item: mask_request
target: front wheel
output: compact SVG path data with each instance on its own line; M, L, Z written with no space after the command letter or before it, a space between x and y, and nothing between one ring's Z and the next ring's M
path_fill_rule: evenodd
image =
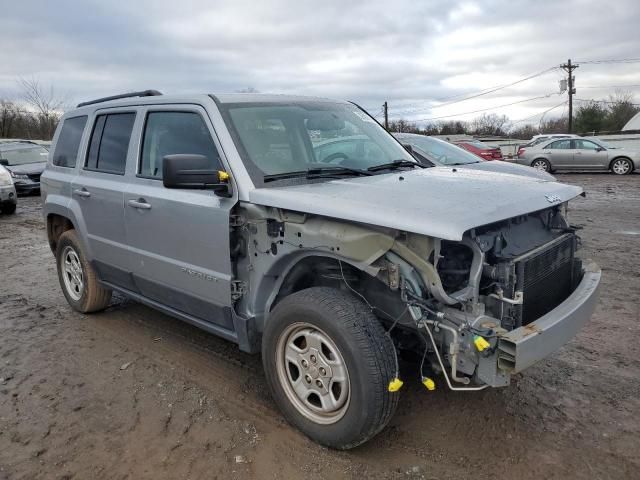
M618 158L613 161L611 165L611 169L614 174L621 175L629 174L633 170L633 166L631 162L627 159L623 158Z
M394 347L378 320L362 302L349 294L332 288L314 287L294 293L281 301L274 309L265 326L262 344L262 356L266 377L274 399L288 421L318 443L334 448L349 449L363 443L381 431L389 421L397 406L398 394L388 392L388 384L394 378L396 361Z
M533 161L531 165L532 167L545 172L550 172L551 170L551 166L549 162L545 159L537 159Z

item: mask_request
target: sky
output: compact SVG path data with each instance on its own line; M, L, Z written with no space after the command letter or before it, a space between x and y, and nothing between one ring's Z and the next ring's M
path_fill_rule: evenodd
M388 101L390 119L405 118L422 124L438 120L469 120L484 113L506 114L513 122L538 123L543 112L557 105L547 116L566 114L566 94L559 94L559 80L567 75L556 67L570 58L581 66L575 72L578 99L605 99L618 88L635 93L635 101L640 104L640 60L627 63L580 63L604 60L640 59L640 0L595 1L579 0L550 1L492 0L485 1L411 0L323 1L293 0L233 1L221 2L213 0L60 1L4 0L0 17L0 98L20 99L19 78L36 79L44 86L50 87L71 106L80 101L134 90L157 89L167 93L219 93L253 89L261 92L309 95L353 100L380 118L382 102ZM508 84L542 72L529 80L468 100L463 99L494 87Z

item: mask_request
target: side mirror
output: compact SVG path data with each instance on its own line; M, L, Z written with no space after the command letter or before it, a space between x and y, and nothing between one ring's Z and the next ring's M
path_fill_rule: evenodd
M409 144L405 144L403 145L405 149L405 150L411 154L413 154L413 149L411 145Z
M597 152L605 151L605 148L603 147L599 147L597 148L596 149Z
M166 188L187 189L213 190L216 195L223 197L231 197L231 187L229 183L229 175L225 171L211 170L211 163L207 157L203 155L187 154L175 154L163 157L163 183Z
M0 165L6 166L10 165L9 164L8 160L4 159L0 159Z

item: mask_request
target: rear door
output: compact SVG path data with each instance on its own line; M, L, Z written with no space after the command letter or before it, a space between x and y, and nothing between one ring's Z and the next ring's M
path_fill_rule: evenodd
M204 109L194 105L168 105L164 106L151 106L145 109L137 166L124 197L126 234L134 256L132 265L135 282L141 293L148 299L232 331L231 306L230 212L235 202L234 198L222 198L207 190L166 189L162 182L162 157L172 154L200 154L209 157L213 169L229 171L223 164L221 150L209 119Z
M600 170L608 168L608 152L599 145L591 141L583 139L573 139L574 163L577 168L588 170Z
M573 152L571 148L571 141L567 139L563 140L558 140L551 143L544 148L543 151L549 159L553 168L571 168L573 163Z
M130 266L131 258L128 250L124 224L124 194L126 183L124 175L127 158L136 155L130 141L136 117L136 108L128 109L113 109L98 111L92 119L93 123L86 156L80 169L72 184L72 201L77 202L86 228L89 253L101 279L118 286L133 289L133 285Z

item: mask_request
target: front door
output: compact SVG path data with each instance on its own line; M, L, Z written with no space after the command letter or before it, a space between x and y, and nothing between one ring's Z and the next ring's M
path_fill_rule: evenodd
M78 208L81 212L81 218L85 225L89 254L101 280L129 289L135 290L130 269L131 260L126 238L123 206L126 183L124 175L136 113L135 111L120 111L108 110L95 116L87 152L78 174L72 182L72 208ZM131 156L135 155L132 148Z
M200 154L209 157L212 169L224 170L212 127L204 109L191 105L183 107L173 105L146 108L137 168L124 199L125 223L128 242L132 249L134 278L139 290L145 297L181 312L231 330L233 325L230 313L231 299L231 276L229 214L236 200L216 196L212 191L202 190L166 189L162 182L162 157L172 154Z
M579 168L591 170L595 169L597 170L608 169L608 153L604 148L594 142L583 139L573 140L574 164Z

